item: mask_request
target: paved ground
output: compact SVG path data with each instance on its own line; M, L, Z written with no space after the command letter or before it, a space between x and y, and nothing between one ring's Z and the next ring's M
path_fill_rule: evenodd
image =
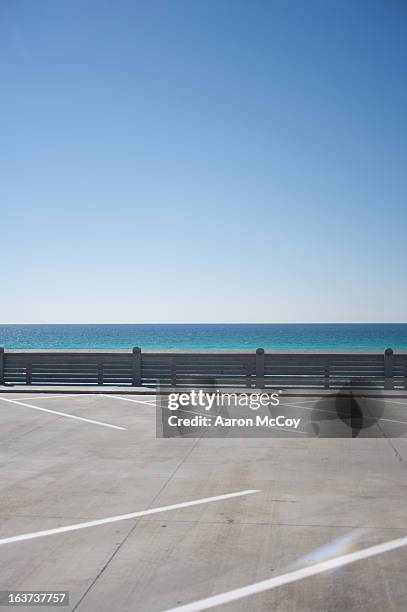
M383 413L374 427L379 437L311 438L306 435L246 439L188 438L156 439L154 397L85 395L60 397L25 393L0 394L0 590L70 590L69 608L47 608L83 612L159 612L220 594L214 602L216 610L233 611L319 612L368 610L374 612L407 610L407 538L407 501L407 442L401 421L407 421L407 399L396 395L384 401ZM315 415L318 399L287 399L299 414ZM349 565L354 551L365 551L360 559ZM323 572L325 560L334 558L332 570ZM306 576L301 570L316 566L315 575ZM226 594L245 586L250 586L247 593ZM78 528L78 524L99 520L100 524ZM210 602L189 609L206 609ZM386 550L395 539L397 548ZM120 515L140 513L129 518ZM381 550L370 547L385 544Z

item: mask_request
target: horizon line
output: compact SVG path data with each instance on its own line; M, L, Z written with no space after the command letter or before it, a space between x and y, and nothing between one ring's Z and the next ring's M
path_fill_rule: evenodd
M166 322L153 322L149 321L147 322L53 322L49 323L41 322L16 322L0 323L0 326L23 325L406 325L407 321L348 321L344 322L330 321L326 322L316 321L308 321L272 322L268 321L250 322Z

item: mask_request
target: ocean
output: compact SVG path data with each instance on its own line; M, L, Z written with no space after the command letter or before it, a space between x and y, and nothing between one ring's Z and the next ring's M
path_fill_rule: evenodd
M57 324L18 324L0 325L0 345L8 349L63 349L70 348L127 349L138 346L144 349L254 349L261 347L265 349L333 349L356 350L383 350L388 347L401 351L407 351L407 323L388 323L386 324Z

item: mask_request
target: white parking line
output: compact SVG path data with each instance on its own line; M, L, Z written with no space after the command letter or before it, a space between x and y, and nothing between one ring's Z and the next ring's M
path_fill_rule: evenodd
M142 404L153 406L155 405L155 400L146 401L133 399L125 397L113 395L102 394L101 393L102 397L117 399L124 401Z
M331 399L331 397L329 396L317 396L313 398L305 400L300 399L299 401L297 398L299 396L281 396L280 399L281 400L287 399L291 401L295 401L297 403L306 403L315 402L319 400L317 399ZM282 400L281 402L280 400L280 404L283 404Z
M300 405L290 404L286 403L285 406L288 406L302 409L312 411L316 411L329 413L334 414L337 412L335 411L313 407L312 408ZM377 422L382 422L382 421L400 424L406 424L407 426L407 421L403 421L385 418L381 416L378 420L374 417L372 417L365 415L362 417L369 420L373 420ZM365 399L374 399L372 398L362 398Z
M0 545L22 541L57 534L74 531L82 529L140 517L177 509L213 502L224 500L260 492L260 490L245 490L241 491L185 502L150 509L121 515L113 516L102 519L91 521L35 532L23 534L6 538L0 539Z
M364 399L367 399L373 401L382 401L402 406L407 407L407 401L405 402L400 402L383 398L376 398L364 397Z
M288 403L284 403L286 404L279 404L282 406L286 406L293 407L305 410L311 411L315 410L321 412L331 413L336 414L336 410L331 410L319 408L311 407L300 405Z
M154 403L150 403L143 401L126 398L117 396L109 396L105 395L102 397L112 397L116 399L121 399L125 401L133 402L138 403L149 405L151 407L155 407L155 401L154 399ZM204 416L211 419L216 417L211 415L204 413L194 411L190 411L183 409L182 412L185 413ZM168 407L166 409L170 410Z
M80 394L74 394L52 395L42 395L34 394L28 397L22 397L24 398L18 397L19 401L29 400L34 399L45 399L66 398L74 397L89 396L97 396L101 394L95 393L82 393Z
M97 425L120 430L126 430L127 428L103 422L85 418L63 412L48 409L36 406L15 400L7 399L9 398L0 397L0 400L32 409L53 414L60 416L77 420Z
M281 429L281 430L286 431L298 433L303 434L307 434L307 432L306 431L292 428L289 428L279 427L278 430Z
M301 569L284 574L233 590L197 601L192 603L169 609L165 612L197 612L212 608L272 589L297 581L331 570L396 549L403 547L407 545L407 537L404 537L367 548L312 565Z

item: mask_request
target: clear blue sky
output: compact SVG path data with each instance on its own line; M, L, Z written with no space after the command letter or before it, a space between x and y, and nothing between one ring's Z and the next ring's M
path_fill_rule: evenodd
M407 205L407 4L404 0L360 1L147 0L0 0L0 131L1 279L0 322L248 322L407 321Z

